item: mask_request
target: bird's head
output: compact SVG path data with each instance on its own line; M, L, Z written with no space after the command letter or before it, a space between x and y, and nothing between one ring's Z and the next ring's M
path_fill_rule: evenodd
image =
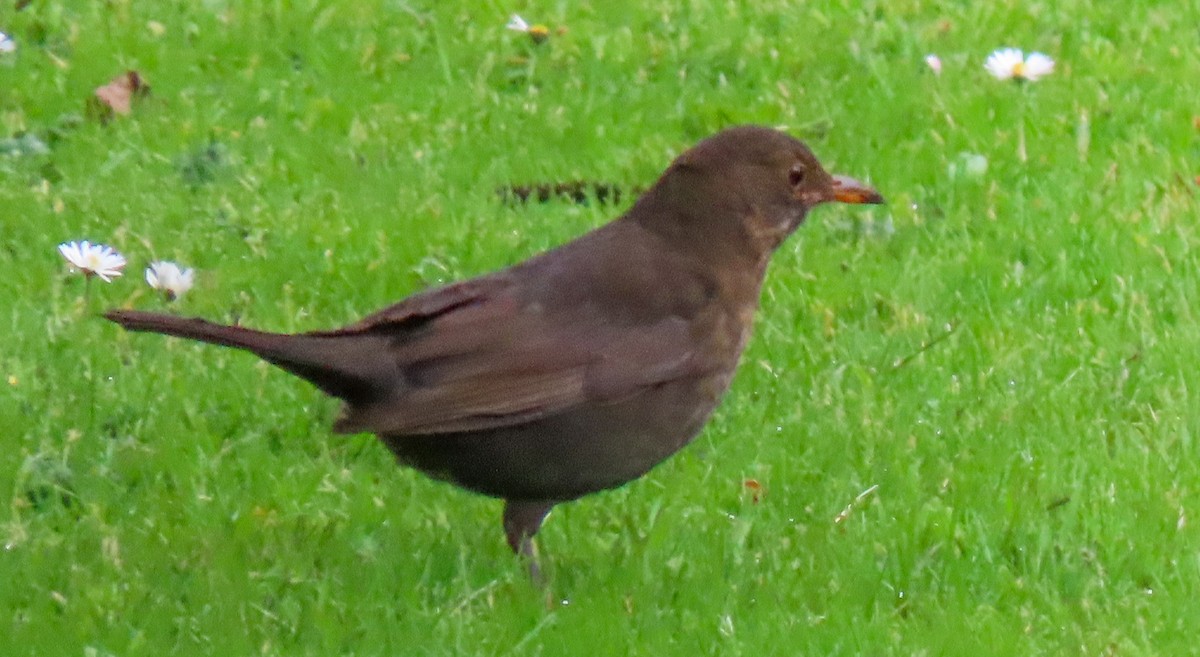
M741 126L727 129L702 141L678 157L647 195L649 204L659 210L635 212L650 228L682 236L688 234L712 245L716 242L750 251L755 258L767 255L800 225L811 208L827 202L862 204L883 204L883 198L875 189L853 178L828 174L804 143L780 131L758 126Z

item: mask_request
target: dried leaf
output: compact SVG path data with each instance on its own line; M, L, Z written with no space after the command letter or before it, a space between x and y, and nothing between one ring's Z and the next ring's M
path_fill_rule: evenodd
M759 503L765 492L764 486L757 480L752 478L744 480L743 485L744 489L748 492L751 498L751 502L755 504Z
M98 87L89 101L88 108L89 114L105 123L112 118L114 114L125 115L131 114L133 100L148 95L150 88L142 77L137 71L129 70L113 79L108 84Z

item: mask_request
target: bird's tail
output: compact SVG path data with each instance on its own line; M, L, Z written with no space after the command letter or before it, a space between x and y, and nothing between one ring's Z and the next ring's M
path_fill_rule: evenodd
M131 331L157 333L246 350L314 384L327 393L353 404L362 402L382 394L397 380L396 366L386 355L387 344L379 337L367 335L307 334L281 334L210 322L199 318L184 318L165 314L115 308L105 313L106 318Z

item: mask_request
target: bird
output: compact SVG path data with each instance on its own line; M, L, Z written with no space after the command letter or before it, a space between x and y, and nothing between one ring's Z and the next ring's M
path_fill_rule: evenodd
M825 203L880 204L884 198L873 188L853 178L828 174L804 142L774 128L746 125L723 129L680 154L623 215L566 243L499 271L421 291L342 328L287 334L133 309L111 309L104 316L130 331L157 333L245 350L305 380L343 403L332 429L339 434L374 433L402 464L464 489L503 500L502 524L508 546L526 565L534 581L543 582L534 539L553 506L634 481L688 444L701 430L728 389L751 332L770 256L804 221L810 209Z

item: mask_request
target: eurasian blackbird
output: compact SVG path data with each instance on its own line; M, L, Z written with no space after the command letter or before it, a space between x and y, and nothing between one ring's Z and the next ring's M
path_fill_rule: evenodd
M538 577L533 538L553 505L632 481L683 447L698 433L725 392L748 340L770 254L802 223L809 209L826 202L882 203L881 195L861 182L827 173L802 141L764 126L727 128L680 155L623 216L568 243L503 270L416 294L344 328L296 334L279 334L156 313L114 309L105 317L132 331L149 331L244 349L304 379L345 403L336 433L375 432L403 464L466 489L505 500L503 523L508 543Z

